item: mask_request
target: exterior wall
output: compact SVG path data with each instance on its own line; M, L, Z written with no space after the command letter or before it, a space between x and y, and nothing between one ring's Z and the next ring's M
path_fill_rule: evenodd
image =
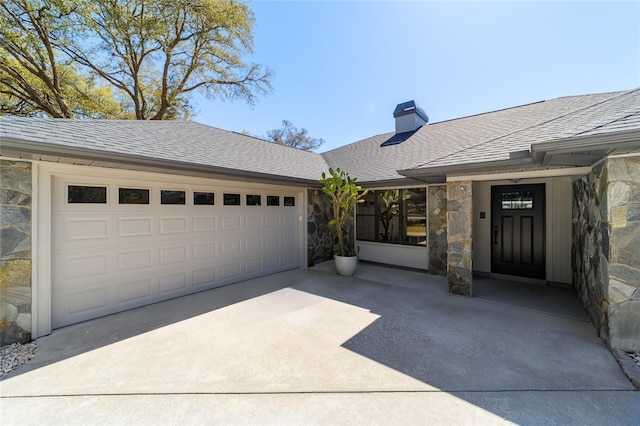
M546 280L557 284L572 285L571 252L571 237L572 233L571 214L571 196L572 192L571 179L567 177L557 177L559 178L527 179L525 183L545 183L546 189L546 210L545 214L546 226L546 241L545 245L546 257ZM505 180L499 181L473 182L473 195L474 227L473 231L474 247L473 259L474 271L486 273L491 273L491 185L513 185L512 181ZM485 218L480 218L481 212L485 212Z
M31 236L32 232L31 222L32 194L32 164L28 162L0 159L0 216L2 220L0 224L0 346L20 342L24 343L31 340L32 320L31 312L32 290L31 286L32 266Z
M332 217L331 206L328 197L325 196L321 190L313 190L308 190L307 223L307 229L308 265L309 267L322 262L333 259L334 247L336 240L335 229L329 223Z
M609 305L609 335L611 347L629 351L640 352L640 157L633 158L618 158L608 160L608 183L607 188L608 214L610 225L610 253L608 270L609 280L606 294Z
M427 249L423 246L415 246L401 245L363 241L358 241L357 245L359 249L359 258L363 260L397 266L420 269L427 269Z
M630 351L640 351L640 254L637 250L640 246L640 157L609 159L595 168L591 174L576 181L573 186L573 224L574 228L572 260L575 287L601 338L612 348Z
M449 292L454 294L472 296L472 228L473 224L472 197L472 181L455 181L447 183L447 234L448 252L447 263L448 267L447 274Z
M447 254L448 250L447 237L447 200L446 185L440 186L428 186L427 191L428 227L428 269L430 273L442 275L447 275Z

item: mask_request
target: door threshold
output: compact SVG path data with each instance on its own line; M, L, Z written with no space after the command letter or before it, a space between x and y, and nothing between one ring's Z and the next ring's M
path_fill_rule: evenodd
M488 275L492 278L515 281L520 282L539 285L543 285L543 286L547 285L547 281L543 279L539 279L527 277L517 276L502 274L495 273L491 273Z

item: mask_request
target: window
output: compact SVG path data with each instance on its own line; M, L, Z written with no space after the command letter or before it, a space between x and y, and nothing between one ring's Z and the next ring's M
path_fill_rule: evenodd
M100 204L107 204L107 188L103 186L90 186L68 185L68 203L77 203Z
M124 188L119 188L119 204L149 204L149 189Z
M278 196L267 196L267 206L279 206L280 204L280 197Z
M161 190L161 204L166 205L164 204L182 205L186 204L186 195L185 191Z
M533 191L513 191L511 192L502 192L501 197L501 206L502 210L528 210L533 209Z
M214 205L215 198L214 197L214 193L208 192L194 192L194 205Z
M225 193L224 195L223 193L223 204L226 206L237 206L241 205L240 198L240 194L229 194Z
M284 206L295 206L295 197L289 196L285 196L284 199Z
M426 188L413 188L411 189L394 189L371 191L364 197L364 202L357 206L356 234L358 240L380 242L397 244L426 246Z
M249 206L260 206L261 204L261 196L259 195L253 195L247 194L246 197L246 205Z

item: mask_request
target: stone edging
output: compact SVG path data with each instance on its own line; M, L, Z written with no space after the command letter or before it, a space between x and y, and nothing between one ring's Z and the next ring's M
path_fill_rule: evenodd
M621 367L623 371L627 376L631 382L636 388L640 390L640 365L633 360L630 354L622 350L618 349L614 349L613 352L614 357Z

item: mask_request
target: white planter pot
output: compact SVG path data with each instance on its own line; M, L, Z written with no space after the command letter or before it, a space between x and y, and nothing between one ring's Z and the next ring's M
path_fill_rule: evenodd
M335 265L337 273L344 276L352 276L356 269L358 258L357 256L349 256L347 257L343 256L335 255Z

